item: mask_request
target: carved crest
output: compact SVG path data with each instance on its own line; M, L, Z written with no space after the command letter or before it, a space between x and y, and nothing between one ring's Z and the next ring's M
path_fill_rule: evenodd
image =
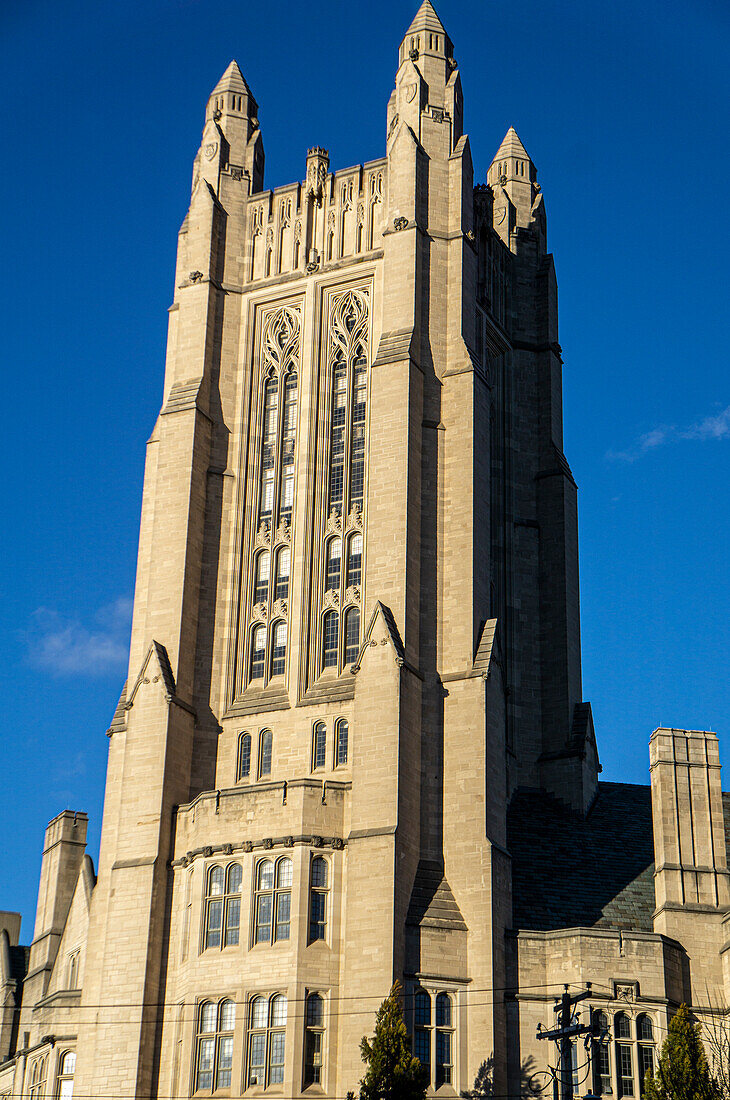
M212 160L216 154L218 150L218 142L209 142L204 147L204 155L207 160Z
M405 98L407 103L411 103L415 97L417 90L418 86L416 82L408 83L404 85Z

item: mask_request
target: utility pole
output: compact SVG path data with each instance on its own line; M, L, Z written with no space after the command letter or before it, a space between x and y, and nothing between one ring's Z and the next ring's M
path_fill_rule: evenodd
M557 1027L547 1031L542 1030L542 1025L538 1025L537 1039L552 1039L557 1042L559 1051L558 1077L560 1088L560 1100L573 1100L574 1096L572 1073L572 1040L580 1036L593 1034L593 1024L583 1025L572 1022L573 1006L591 996L591 983L586 983L586 990L582 993L570 996L567 983L559 1002L555 1006L554 1010L558 1015Z

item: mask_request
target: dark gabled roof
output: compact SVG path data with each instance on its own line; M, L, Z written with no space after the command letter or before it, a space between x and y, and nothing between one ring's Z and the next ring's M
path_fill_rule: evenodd
M599 783L597 797L584 820L558 801L539 791L517 791L508 811L508 848L513 858L513 925L514 929L547 930L580 926L653 931L652 917L655 906L653 837L650 787L608 782Z

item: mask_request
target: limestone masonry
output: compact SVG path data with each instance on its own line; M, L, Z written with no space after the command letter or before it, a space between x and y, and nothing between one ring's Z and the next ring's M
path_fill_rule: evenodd
M576 1093L637 1097L676 1006L687 1001L700 1016L730 1001L727 840L717 738L708 732L657 729L650 740L651 788L602 782L592 718L581 688L576 486L563 450L556 282L537 170L513 128L499 145L485 184L475 184L453 45L430 2L424 1L400 45L383 159L336 171L322 147L308 150L303 181L264 191L264 152L256 100L234 61L209 98L188 213L180 231L162 407L148 444L128 679L113 718L98 872L85 852L87 817L67 809L47 826L33 944L20 948L18 915L0 912L0 1098L115 1098L346 1096L363 1074L359 1044L395 977L403 983L407 1027L438 1095L457 1096L493 1056L495 1095L516 1097L530 1074L552 1096L553 1045L535 1040L564 984L594 983L589 1005L604 1012L612 1040L589 1053L579 1044Z

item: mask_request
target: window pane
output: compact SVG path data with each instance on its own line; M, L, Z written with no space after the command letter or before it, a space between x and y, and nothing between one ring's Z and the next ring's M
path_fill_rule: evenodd
M338 662L338 638L339 634L338 627L339 626L337 613L330 611L324 616L323 637L323 665L325 668L330 667L336 667Z
M72 1100L74 1083L72 1078L67 1078L61 1081L60 1081L58 1093L58 1100Z
M416 1028L414 1036L414 1055L425 1065L430 1064L430 1032L423 1028Z
M415 1021L416 1025L429 1025L431 1022L431 1004L430 997L424 990L420 990L416 993L415 1000Z
M328 883L328 868L327 861L321 857L317 857L312 861L311 878L312 887L326 888Z
M645 1046L639 1046L639 1062L642 1081L646 1073L650 1071L653 1072L654 1064L653 1048Z
M306 1037L305 1066L305 1078L307 1083L320 1083L322 1074L322 1043L323 1037L321 1032L309 1031Z
M227 873L228 877L228 883L227 892L232 894L239 893L240 891L242 876L242 869L240 864L233 864L229 866Z
M341 538L337 537L330 540L327 545L326 590L339 589L341 577L342 547L342 542Z
M231 1083L231 1077L233 1046L233 1037L225 1037L220 1040L218 1050L218 1063L216 1077L216 1088L229 1088Z
M340 362L334 367L333 376L329 485L329 508L341 510L344 484L345 427L346 415L346 367Z
M326 897L324 893L312 892L310 904L310 941L325 939L325 905Z
M436 1083L438 1085L451 1082L451 1033L446 1031L436 1031Z
M262 895L256 898L256 918L255 941L257 943L270 941L271 935L272 895Z
M224 890L224 870L220 867L216 866L211 869L209 876L209 887L208 892L210 896L215 896L223 894Z
M251 738L249 734L243 734L240 739L239 746L239 758L238 779L247 778L250 774L251 752Z
M621 1038L631 1038L631 1031L629 1018L624 1013L618 1013L615 1018L615 1029L616 1037Z
M61 1075L72 1075L75 1071L76 1053L72 1051L66 1053L63 1058L61 1066Z
M206 929L206 947L219 947L221 943L221 932L223 909L223 903L220 899L208 902Z
M262 678L264 674L265 658L266 634L264 626L258 626L253 630L252 641L251 664L251 679L255 679Z
M226 1000L221 1003L220 1010L220 1030L224 1032L233 1030L235 1026L236 1006L234 1001Z
M198 1054L198 1068L196 1086L197 1089L212 1089L213 1079L213 1069L215 1041L212 1039L204 1039L199 1041Z
M651 1019L645 1015L641 1015L638 1020L638 1038L641 1040L653 1041L653 1029Z
M357 659L359 650L360 630L360 611L356 608L351 608L346 612L345 625L345 664L353 664Z
M314 728L313 767L315 769L324 768L326 760L326 728L324 722L316 722Z
M282 1083L284 1079L285 1037L285 1032L274 1032L271 1036L270 1058L269 1083Z
M214 1033L216 1029L216 1006L211 1002L206 1002L201 1006L200 1013L200 1025L199 1030L203 1033Z
M306 1020L307 1026L314 1027L321 1027L323 1022L323 999L317 994L310 994L307 1000L307 1011Z
M240 919L240 898L236 897L227 901L226 910L225 947L239 944Z
M361 585L362 576L362 562L363 540L362 535L356 534L350 539L347 569L347 586Z
M439 993L436 1000L436 1025L443 1027L451 1027L451 999L447 993Z
M249 1068L249 1085L259 1084L263 1086L264 1080L265 1054L266 1044L266 1034L253 1034L250 1039Z
M268 586L270 574L270 555L267 551L258 555L256 559L256 570L253 602L256 603L266 602L268 594Z
M291 894L287 891L277 894L277 904L275 938L277 941L282 940L288 940L290 937L290 920Z
M262 860L258 866L258 890L267 890L273 888L274 882L274 864L269 860Z
M256 997L251 1004L251 1027L254 1029L264 1028L267 1024L267 1005L266 1000L262 997Z
M275 600L284 600L288 599L291 556L290 548L286 547L279 551L277 559L277 568L275 594Z
M272 655L272 660L271 675L276 676L283 675L285 671L286 661L287 629L287 624L283 622L277 622L274 628L274 641Z
M349 725L346 719L341 719L337 722L336 733L337 746L336 753L336 762L338 766L346 764L348 759L348 745Z
M287 1018L287 1009L288 1005L286 996L282 995L276 995L271 1002L271 1027L282 1027L286 1024Z
M261 736L260 743L260 760L259 771L261 776L267 775L271 773L272 754L272 735L271 731L264 731Z
M285 858L280 860L277 866L277 887L290 887L292 883L293 871L292 859Z

